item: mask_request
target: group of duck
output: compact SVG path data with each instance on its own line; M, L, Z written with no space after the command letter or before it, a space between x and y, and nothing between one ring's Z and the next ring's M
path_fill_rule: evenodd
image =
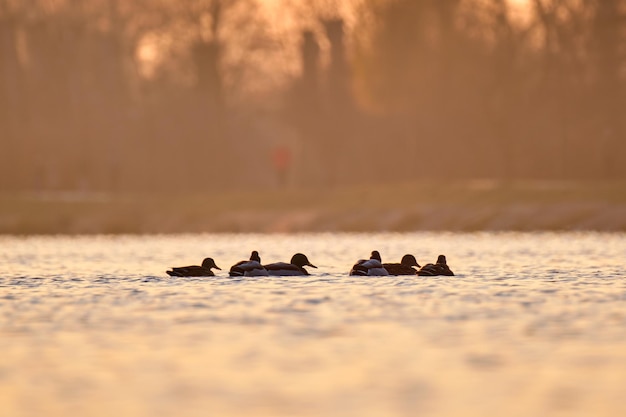
M448 276L454 275L447 264L445 255L439 255L436 262L420 266L414 256L410 254L404 255L400 263L382 263L380 253L376 250L371 253L370 259L360 259L352 266L349 275L354 276L387 276L391 275ZM258 251L253 251L249 260L243 260L230 267L229 276L236 277L283 276L297 276L310 275L304 267L316 268L303 253L295 253L288 264L284 261L262 265ZM222 270L216 264L213 258L205 258L200 266L196 265L172 268L165 273L173 277L191 277L214 276L212 269Z

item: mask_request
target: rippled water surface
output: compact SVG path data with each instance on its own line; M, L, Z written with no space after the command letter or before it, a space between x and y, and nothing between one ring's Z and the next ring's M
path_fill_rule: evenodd
M20 416L481 416L626 415L626 234L415 234L205 235L109 237L0 237L0 416ZM294 252L303 251L318 268L310 277L229 279L223 270L215 278L171 278L165 274L166 267L199 263L209 255L224 269L258 249L264 262L288 260ZM397 262L404 253L414 253L420 263L433 262L439 253L445 253L456 277L409 277L355 278L346 276L352 263L375 249L380 251L384 260Z

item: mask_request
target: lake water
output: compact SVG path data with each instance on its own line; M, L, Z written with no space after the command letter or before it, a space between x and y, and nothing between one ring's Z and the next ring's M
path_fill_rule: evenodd
M359 416L625 416L626 406L626 234L577 233L516 233L454 234L416 233L404 234L203 235L92 237L0 237L0 416L34 416ZM414 253L420 263L432 262L443 252L457 277L347 277L347 272L356 259L367 257L373 248L380 251L384 261L398 261L404 253ZM229 279L226 270L235 262L248 257L251 250L258 250L264 262L288 260L295 251L304 252L319 268L309 277ZM166 267L200 263L205 256L212 256L223 270L214 278L171 278L165 274Z

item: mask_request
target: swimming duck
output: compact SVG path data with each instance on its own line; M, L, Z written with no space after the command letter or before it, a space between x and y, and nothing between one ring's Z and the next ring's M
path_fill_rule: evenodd
M243 260L237 263L231 267L229 272L229 276L267 276L269 275L267 271L261 263L261 260L258 251L252 251L251 255L249 260Z
M214 272L210 269L216 268L214 269L222 270L215 263L214 258L205 258L203 261L201 266L193 265L195 266L176 267L172 267L170 271L166 271L167 274L174 277L195 277L210 276L214 276Z
M430 263L423 266L418 272L418 276L436 276L440 275L447 276L454 276L454 273L452 272L447 264L447 261L445 255L439 255L436 263L434 264Z
M356 276L385 276L389 275L388 271L384 268L381 259L379 252L375 250L376 251L372 251L370 259L366 260L362 259L358 261L352 268L349 275Z
M313 268L317 268L315 265L311 264L307 257L301 253L294 254L289 263L280 262L264 265L265 268L270 276L288 276L309 275L308 271L302 267L309 266Z
M410 254L405 254L402 258L400 263L384 263L383 266L387 271L391 275L416 275L419 271L413 267L421 268L414 256Z

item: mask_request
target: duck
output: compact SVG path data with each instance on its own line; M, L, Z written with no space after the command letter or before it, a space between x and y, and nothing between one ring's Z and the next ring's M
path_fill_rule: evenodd
M390 274L383 266L380 254L377 250L372 251L372 252L369 260L360 259L352 268L349 275L354 276L387 276Z
M242 276L267 276L269 275L267 271L261 263L261 260L258 251L252 251L252 252L249 260L243 260L238 262L230 268L229 272L229 276L233 277Z
M410 254L405 254L402 258L400 263L383 263L383 267L388 271L389 275L417 275L418 270L413 267L421 268L414 256Z
M418 272L418 276L436 276L440 275L447 276L454 276L454 274L451 270L447 264L447 261L445 255L439 255L435 264L429 263L420 268Z
M167 274L173 277L193 277L216 276L211 269L215 269L222 270L215 263L214 259L209 257L210 258L205 258L200 266L195 265L191 266L177 267L172 267L171 270L166 271Z
M296 253L291 257L290 263L280 262L268 264L263 266L267 271L270 276L291 276L310 275L304 266L308 266L314 268L318 268L312 264L304 254L300 253Z

